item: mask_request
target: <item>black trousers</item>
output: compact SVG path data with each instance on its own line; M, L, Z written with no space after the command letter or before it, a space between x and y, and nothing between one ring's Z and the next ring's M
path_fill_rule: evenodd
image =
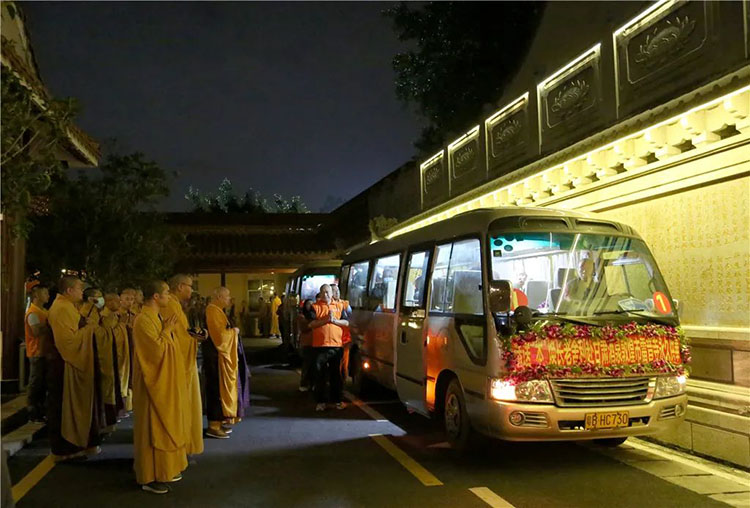
M27 396L27 404L31 418L35 419L43 417L46 413L47 371L46 359L41 356L29 358L30 369Z
M320 347L314 348L315 354L314 366L315 380L314 393L316 402L321 403L329 402L334 403L342 402L343 388L343 380L341 376L341 367L342 347ZM326 393L326 386L327 382L329 386L329 394Z
M220 377L218 364L219 360L218 352L212 341L209 339L201 343L201 349L203 358L202 367L204 376L206 413L208 421L222 421L226 418L223 413L219 383Z

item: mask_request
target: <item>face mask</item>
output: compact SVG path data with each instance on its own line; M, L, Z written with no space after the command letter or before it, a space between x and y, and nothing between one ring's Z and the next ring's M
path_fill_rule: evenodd
M105 301L103 297L98 297L95 301L94 303L95 305L98 309L102 309L104 307L105 303Z

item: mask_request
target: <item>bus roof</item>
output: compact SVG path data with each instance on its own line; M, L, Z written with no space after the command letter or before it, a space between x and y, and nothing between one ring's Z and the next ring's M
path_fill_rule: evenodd
M350 252L344 258L344 264L355 261L401 251L410 246L450 240L472 234L484 234L492 223L499 219L519 219L515 227L521 228L520 219L538 218L542 219L529 228L537 231L544 228L544 222L557 223L558 227L554 228L554 232L564 232L567 228L571 232L598 232L607 231L611 234L639 237L631 227L604 218L596 214L537 207L511 207L481 208L466 212L419 229L402 234L390 239L377 242Z

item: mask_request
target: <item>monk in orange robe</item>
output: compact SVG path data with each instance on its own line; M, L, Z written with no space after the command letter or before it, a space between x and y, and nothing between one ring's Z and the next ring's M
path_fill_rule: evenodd
M158 313L167 307L169 300L169 288L164 281L155 281L146 285L144 305L134 324L133 334L134 344L133 392L134 418L134 466L137 483L146 491L157 494L166 494L169 490L165 483L182 480L181 474L187 466L185 419L183 415L186 405L186 379L183 356L173 332L177 324L177 315L163 320Z
M177 322L174 332L175 339L179 342L180 349L185 363L187 404L184 411L187 432L186 449L188 455L199 454L203 452L203 419L200 383L197 367L198 342L203 341L204 337L196 333L191 333L189 323L183 307L189 302L192 294L192 277L182 274L177 274L170 279L170 294L168 304L161 312L162 318L167 319L173 316L177 316Z
M50 367L48 389L48 432L52 454L56 460L65 460L79 456L99 453L99 433L100 423L96 407L97 391L95 368L95 347L94 336L100 316L92 311L88 317L83 318L75 306L83 301L83 282L75 276L65 276L59 281L58 294L50 309L48 320L54 338L49 359Z
M206 406L209 425L206 434L210 438L227 439L231 430L231 425L238 422L238 341L239 329L231 326L224 311L230 304L230 292L225 286L215 289L211 300L206 309L206 320L210 340L205 341L202 345L206 390Z

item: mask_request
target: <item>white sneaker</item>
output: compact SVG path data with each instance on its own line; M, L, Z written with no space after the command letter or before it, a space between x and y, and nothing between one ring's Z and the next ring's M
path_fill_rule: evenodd
M321 412L326 410L326 404L324 403L318 403L315 408L316 413L317 412Z
M309 390L310 389L306 386L300 385L298 389L301 392L308 392Z

